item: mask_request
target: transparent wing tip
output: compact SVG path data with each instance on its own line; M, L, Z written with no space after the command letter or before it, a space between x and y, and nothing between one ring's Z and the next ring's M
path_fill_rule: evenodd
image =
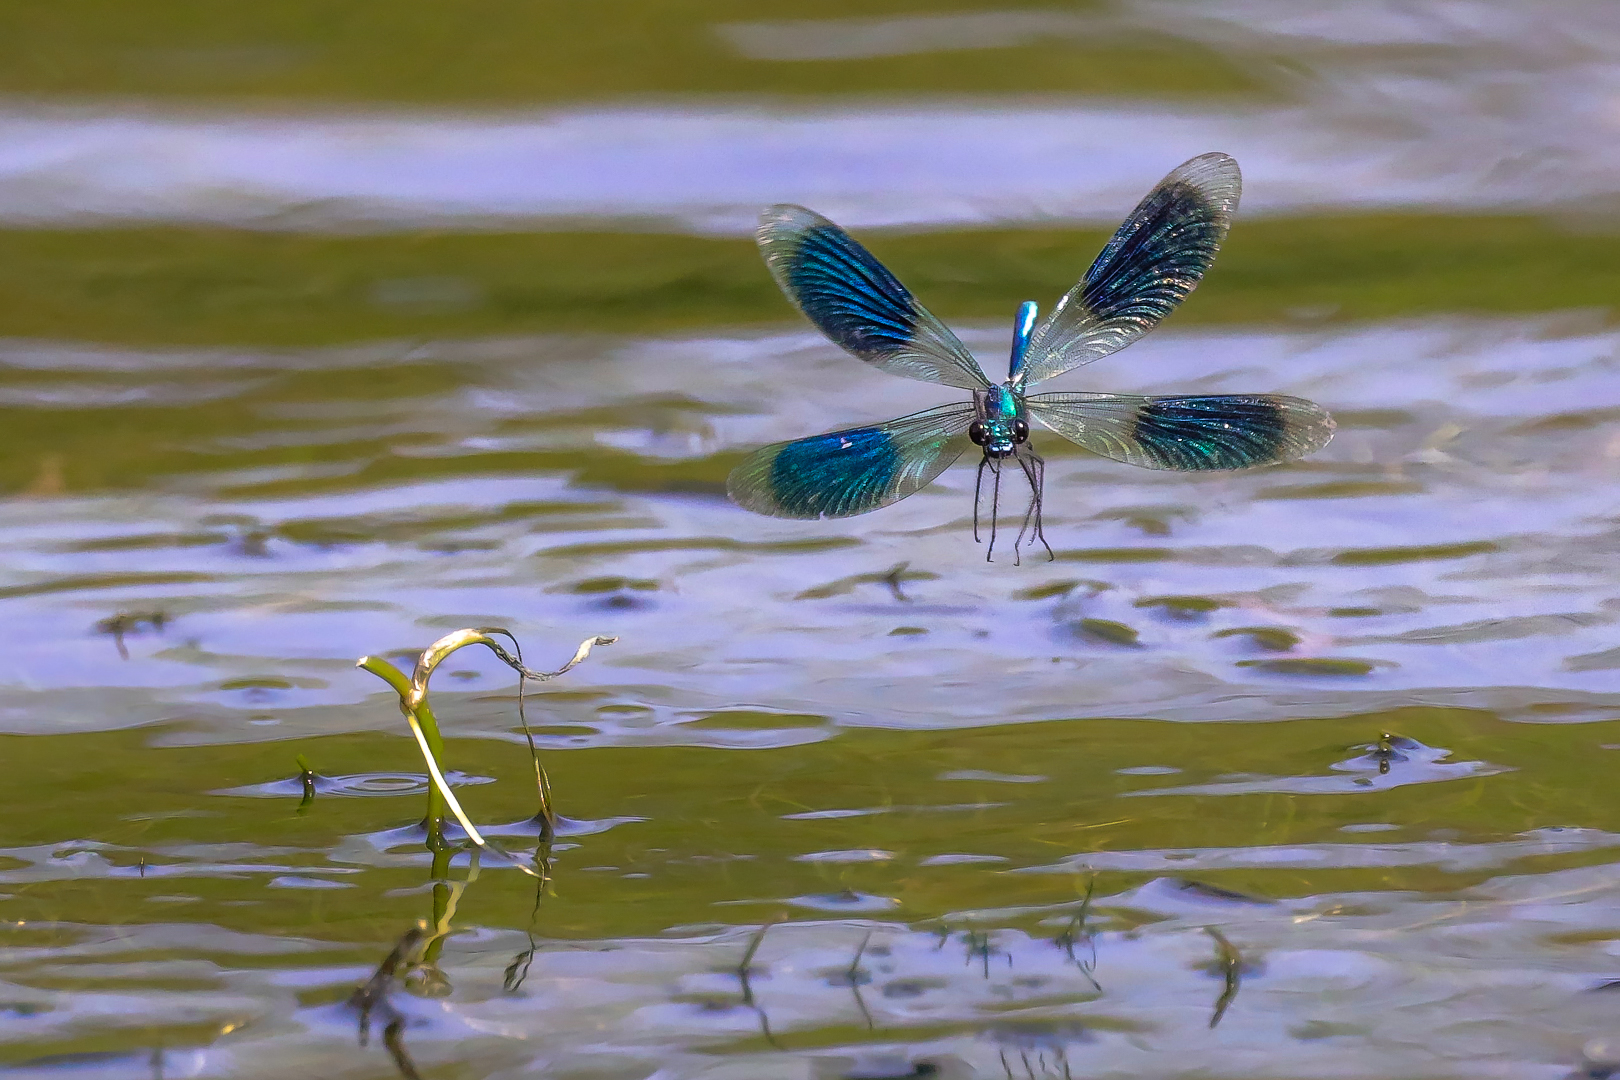
M1334 436L1337 425L1330 413L1317 403L1306 399L1283 395L1262 395L1258 400L1267 401L1276 413L1278 429L1273 437L1275 441L1274 458L1265 464L1276 464L1293 461L1315 453L1325 447Z
M1235 158L1223 152L1209 152L1189 159L1173 170L1171 175L1188 174L1206 176L1239 176L1241 171Z
M1337 429L1337 423L1333 416L1323 407L1315 403L1299 399L1308 410L1302 408L1301 412L1305 414L1293 422L1300 433L1299 440L1306 447L1299 456L1304 456L1322 449L1333 439Z
M759 214L759 228L763 230L782 225L799 226L810 224L828 222L825 217L801 205L784 203L767 206Z
M1178 183L1190 184L1211 199L1227 215L1235 212L1242 188L1241 170L1235 158L1221 152L1210 152L1190 159L1170 172L1161 183L1161 187Z

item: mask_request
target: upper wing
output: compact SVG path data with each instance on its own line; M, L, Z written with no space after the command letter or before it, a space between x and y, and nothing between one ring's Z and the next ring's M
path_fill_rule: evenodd
M908 290L861 245L828 219L797 205L776 205L764 211L756 236L769 270L791 301L834 342L872 366L901 376L967 389L981 389L990 385L979 365L954 334L912 297Z
M727 491L734 502L747 509L774 517L811 519L854 516L888 505L925 487L957 458L968 443L966 433L975 415L972 403L958 403L913 414L879 425L853 428L767 446L753 453L728 476Z
M1296 459L1322 448L1331 438L1336 427L1329 413L1309 400L1281 395L1211 395L1155 397L1075 393L1052 393L1027 397L1028 413L1045 426L1090 451L1119 461L1148 468L1191 471L1241 469Z
M1155 326L1195 288L1214 259L1239 201L1241 177L1236 160L1224 154L1212 153L1193 158L1168 174L1137 206L1095 260L1082 281L1066 294L1030 339L1018 386L1032 385L1119 350Z

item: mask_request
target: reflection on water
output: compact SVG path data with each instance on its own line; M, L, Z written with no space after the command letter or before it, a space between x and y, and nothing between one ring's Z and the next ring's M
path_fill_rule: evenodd
M1262 1075L1563 1075L1609 1023L1613 882L1602 867L1493 878L1458 895L1356 891L1268 901L1172 877L1047 904L978 909L922 925L878 919L796 919L725 928L676 927L655 936L561 940L546 931L569 879L533 896L526 930L479 924L493 892L522 893L475 867L416 899L423 913L373 973L352 950L274 933L226 933L146 923L110 936L84 927L8 948L10 1027L37 1049L51 1039L92 1038L128 1048L84 1056L26 1052L10 1069L20 1076L276 1076L291 1066L387 1076L391 1064L408 1078L451 1066L495 1075L692 1076L955 1077L1126 1074L1210 1075L1210 1061L1241 1062ZM68 996L48 989L69 970L103 985Z

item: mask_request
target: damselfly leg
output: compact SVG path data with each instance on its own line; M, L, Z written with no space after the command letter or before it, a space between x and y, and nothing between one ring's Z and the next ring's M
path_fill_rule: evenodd
M976 472L975 492L973 516L973 532L975 543L982 543L979 532L979 508L982 495L982 482L983 474L990 461L989 457L982 457Z
M979 531L979 511L982 494L983 474L987 467L992 475L992 503L990 515L990 532L986 558L987 562L992 560L993 552L998 533L999 499L999 492L1001 476L1001 460L986 455L981 460L976 477L974 511L974 536L976 542L981 542Z
M1031 487L1031 499L1015 543L1015 560L1020 546L1027 534L1034 540L1038 540L1046 548L1050 560L1055 560L1055 555L1044 535L1042 514L1044 486L1044 459L1032 451L1027 450L1016 458Z

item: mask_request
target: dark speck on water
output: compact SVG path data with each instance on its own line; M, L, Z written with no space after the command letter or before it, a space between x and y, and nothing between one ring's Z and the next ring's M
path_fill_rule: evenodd
M162 610L142 612L121 612L98 621L95 628L100 633L111 636L121 658L128 661L129 654L125 641L126 637L147 630L160 633L170 621L170 617Z

